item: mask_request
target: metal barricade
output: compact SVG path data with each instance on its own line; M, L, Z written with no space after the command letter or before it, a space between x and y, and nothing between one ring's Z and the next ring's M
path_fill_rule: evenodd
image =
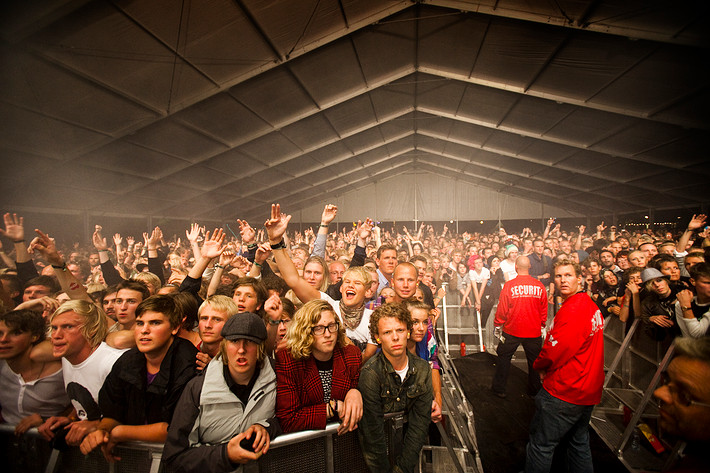
M63 451L54 450L39 434L35 427L19 438L14 436L14 425L0 424L0 451L5 464L3 471L26 473L168 473L160 464L164 444L139 442L127 442L116 445L115 454L122 459L115 463L107 463L99 449L83 456L78 448L70 448ZM338 423L331 423L323 430L300 431L281 435L271 442L268 454L260 458L249 470L279 473L284 471L309 473L368 472L360 447L357 431L337 436ZM388 453L393 458L401 449L401 432L404 425L402 413L392 413L385 416Z
M467 315L464 314L461 306L457 303L453 303L449 296L448 283L442 283L445 293L440 303L442 315L443 328L439 330L443 333L443 337L437 335L437 340L442 341L443 339L443 344L440 343L440 348L448 354L457 353L456 349L452 352L451 347L457 348L463 340L465 344L465 339L473 336L466 345L466 353L485 351L485 347L487 342L484 338L484 327L481 326L481 316L479 311L475 309L471 309L471 313ZM456 343L450 344L452 339L456 339ZM471 343L472 339L476 343ZM469 350L469 346L474 348Z
M594 429L627 468L631 471L663 471L665 464L674 460L675 453L654 454L644 448L630 448L630 441L639 423L644 422L654 427L659 412L653 402L653 391L657 387L662 372L671 360L675 344L668 345L655 340L646 333L641 319L637 318L626 332L624 323L612 316L605 321L604 340L606 377L604 383L604 389L601 403L595 407L591 424Z

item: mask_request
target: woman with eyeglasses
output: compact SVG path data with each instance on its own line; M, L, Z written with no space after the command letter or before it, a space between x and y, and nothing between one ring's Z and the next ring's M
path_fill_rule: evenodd
M362 357L360 351L345 335L345 330L328 301L317 299L306 302L296 313L288 328L286 349L276 352L277 397L276 414L284 433L312 429L324 429L327 422L340 422L339 434L354 430L362 416L362 398L357 388Z

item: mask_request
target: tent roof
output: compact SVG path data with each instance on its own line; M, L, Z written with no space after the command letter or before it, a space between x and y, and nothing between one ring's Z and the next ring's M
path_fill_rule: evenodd
M285 201L291 211L412 170L453 177L504 193L589 215L708 204L708 159L710 38L701 25L708 8L704 2L569 0L543 1L391 0L185 0L181 3L167 0L137 1L36 0L1 6L0 131L0 205L6 208L208 219L263 218L266 203Z

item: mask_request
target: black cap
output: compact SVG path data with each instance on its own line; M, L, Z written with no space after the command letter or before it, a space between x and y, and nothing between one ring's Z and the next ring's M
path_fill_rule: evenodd
M221 334L224 339L231 341L235 341L241 339L246 339L254 342L258 344L262 343L267 337L267 333L263 319L256 314L249 312L245 312L234 315L228 319L223 326Z

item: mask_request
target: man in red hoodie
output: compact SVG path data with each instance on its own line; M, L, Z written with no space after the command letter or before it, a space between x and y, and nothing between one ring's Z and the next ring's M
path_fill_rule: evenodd
M593 465L589 442L589 423L594 405L601 400L604 377L603 317L597 306L585 292L581 291L582 283L581 271L578 263L564 259L555 263L554 270L555 284L563 300L562 306L556 315L540 354L533 365L543 378L543 387L535 398L536 412L532 421L526 459L525 473L549 472L551 466L553 454L557 445L565 438L567 443L567 455L569 471L593 473Z
M491 389L498 397L506 398L505 392L511 359L520 344L523 345L528 364L528 394L534 396L539 390L541 385L539 376L533 368L533 363L539 354L542 346L541 334L547 320L547 295L544 285L537 279L529 275L530 263L528 256L519 256L515 261L515 269L517 276L505 284L501 292L494 323L496 332L502 327L501 343L497 347L498 359Z

